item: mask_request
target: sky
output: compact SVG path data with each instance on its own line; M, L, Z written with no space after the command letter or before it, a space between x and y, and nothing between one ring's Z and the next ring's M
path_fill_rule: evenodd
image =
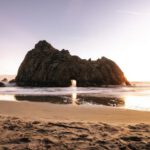
M83 58L95 60L104 56L114 60L120 67L129 81L150 81L150 70L149 66L150 62L150 0L10 0L0 0L0 74L16 74L19 66L28 51L32 49L39 40L46 40L58 49L68 49L72 55L78 55Z

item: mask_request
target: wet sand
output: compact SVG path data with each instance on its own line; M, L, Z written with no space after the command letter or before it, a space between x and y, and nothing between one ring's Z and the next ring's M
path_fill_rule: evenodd
M46 121L44 120L59 121L76 121L97 122L101 122L117 124L119 123L123 124L136 123L150 123L150 112L142 111L137 111L110 107L95 106L89 105L91 106L85 105L80 106L72 105L61 105L48 103L36 102L8 102L0 101L0 113L1 115L24 118L24 119L39 120Z
M145 150L150 148L150 112L145 112L113 108L104 107L96 106L81 106L61 105L45 103L17 102L0 102L0 150L9 150L16 149L14 150L28 149L41 150L54 149L71 150L78 149L94 150L113 149L117 150L121 149L128 150L133 149L138 150L145 149Z

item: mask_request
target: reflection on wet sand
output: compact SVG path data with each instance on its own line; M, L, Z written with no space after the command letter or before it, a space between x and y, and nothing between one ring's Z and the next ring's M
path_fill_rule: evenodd
M150 97L148 96L126 96L125 99L125 106L124 107L128 109L141 110L150 111Z
M14 95L0 95L0 101L16 101L16 99Z
M123 98L109 97L102 97L92 96L80 95L79 94L78 99L80 99L80 105L82 104L89 103L87 104L102 105L109 106L118 107L122 107L126 104L125 103Z
M74 85L72 88L72 92L71 97L72 105L77 106L75 105L80 105L78 104L77 93L77 89ZM75 84L76 86L76 82L74 80ZM72 83L72 85L73 85L73 84Z
M73 105L78 105L77 93L75 92L73 93L72 94L72 98L71 96L72 104Z
M52 95L50 96L42 96L28 95L30 96L22 95L15 95L16 100L20 101L24 101L39 102L48 102L56 104L71 104L71 99L68 99L68 96L63 95L61 96Z
M0 95L0 101L22 101L41 102L47 102L55 104L68 104L76 106L79 105L83 105L87 104L94 105L102 105L109 106L127 108L125 109L143 110L150 111L150 101L149 96L127 96L123 98L111 97L100 97L100 95L96 94L77 94L77 92L78 91L74 90L71 95L52 95L46 96L40 95L42 96L32 95Z
M41 102L48 102L56 104L64 104L81 105L88 104L101 105L110 106L119 107L123 107L125 103L124 104L124 100L123 98L107 97L102 97L88 96L87 94L87 97L84 93L84 95L79 94L78 97L76 92L73 92L71 96L67 95L58 96L52 95L54 96L25 96L17 95L15 96L16 100L20 101L24 101Z

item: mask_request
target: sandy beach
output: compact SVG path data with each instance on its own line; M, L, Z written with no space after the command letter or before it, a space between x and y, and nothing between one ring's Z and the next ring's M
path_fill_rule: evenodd
M17 150L24 149L33 149L37 150L39 149L43 150L52 149L68 149L85 149L94 150L101 149L99 150L108 149L138 149L150 149L150 112L128 110L124 109L120 109L107 107L90 106L81 106L61 105L45 103L21 102L2 102L1 100L0 105L0 149L4 150L7 149L13 149Z
M24 0L0 0L0 53L0 139L0 150L150 150L150 69L148 69L150 62L150 0L85 0Z
M79 122L77 121L90 122L102 122L116 124L121 123L119 124L140 123L146 123L150 124L150 112L144 111L138 111L123 109L118 108L114 107L109 107L94 105L90 106L86 105L79 106L67 105L63 105L47 103L39 102L8 102L0 101L0 114L6 116L19 117L25 119L34 120L49 121L74 121Z

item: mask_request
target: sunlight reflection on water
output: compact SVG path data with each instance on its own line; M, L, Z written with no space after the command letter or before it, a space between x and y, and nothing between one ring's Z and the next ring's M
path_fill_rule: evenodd
M0 101L19 101L48 102L58 104L70 104L75 106L80 105L103 105L117 107L128 109L150 111L150 86L146 85L142 86L132 87L123 87L119 86L113 87L102 87L98 88L92 87L86 87L86 88L71 86L73 87L63 88L30 88L10 87L0 88Z
M14 95L0 95L0 101L17 101Z
M148 96L127 96L123 99L125 100L125 104L124 108L129 109L137 110L141 110L150 111L150 97Z
M150 97L148 96L138 96L130 95L126 96L123 98L119 98L104 97L100 97L91 96L92 94L88 97L86 94L82 96L82 99L84 99L84 101L81 101L80 96L80 95L78 95L76 90L74 88L70 97L71 103L70 102L62 103L63 104L72 104L74 106L82 105L84 104L88 104L89 106L95 104L93 105L103 105L123 108L128 109L137 110L150 111ZM41 97L41 101L41 103L43 99L45 99L44 103L45 102L55 103L55 97L53 97L49 96L48 100L46 100L45 96L39 96L36 97L36 96L30 99L30 96L24 96L26 95L21 96L13 95L0 95L0 101L30 101L37 102L37 97L40 97L38 99ZM121 105L120 106L117 100L118 99L119 99L123 101L125 103L121 103ZM104 102L106 98L106 102L105 104L101 103L102 98ZM99 102L96 104L95 103L95 97ZM60 100L56 100L56 104L62 104L58 102ZM87 97L91 100L89 101L86 100ZM19 97L23 97L23 99L18 99ZM109 105L111 101L112 102L113 101L112 105ZM53 101L50 100L53 99ZM79 96L79 98L77 97ZM84 98L85 96L85 100ZM94 99L92 98L94 97Z
M77 105L77 100L78 102L77 97L77 88L76 87L72 87L72 94L71 95L72 105Z

